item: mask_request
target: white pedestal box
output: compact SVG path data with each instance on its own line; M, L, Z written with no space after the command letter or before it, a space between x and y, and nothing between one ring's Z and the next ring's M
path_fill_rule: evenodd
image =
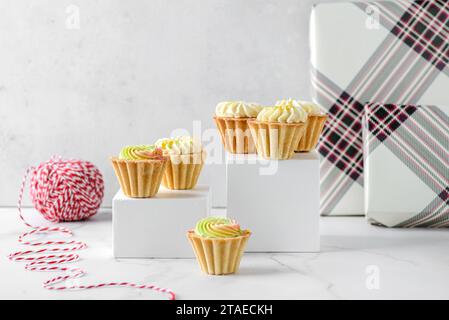
M227 216L236 219L243 228L250 229L253 233L247 245L247 251L260 252L314 252L319 251L320 242L319 227L319 205L320 199L319 154L315 151L308 153L299 153L289 160L266 160L254 155L243 155L227 154Z
M125 196L120 189L113 199L112 205L113 217L113 255L117 258L180 258L195 257L186 235L187 230L194 228L197 221L209 215L211 202L210 190L208 186L198 186L192 190L169 190L161 186L159 191L155 197L146 199L130 198Z

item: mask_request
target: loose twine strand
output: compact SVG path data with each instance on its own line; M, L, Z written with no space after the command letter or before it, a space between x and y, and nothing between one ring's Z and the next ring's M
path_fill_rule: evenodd
M159 287L153 284L138 284L130 282L109 282L86 285L67 285L67 281L83 277L87 273L79 267L74 267L64 266L64 264L76 262L80 259L79 255L73 252L87 248L87 244L81 241L71 240L50 240L46 241L28 240L31 235L59 234L68 237L73 237L73 232L65 227L52 226L44 227L34 226L27 222L23 215L22 208L22 203L26 182L30 172L36 173L43 169L43 166L57 164L62 158L53 158L37 167L31 167L27 169L23 177L19 193L17 206L20 220L28 227L33 230L24 233L19 236L18 241L20 244L34 247L41 246L46 246L48 248L33 249L14 252L8 255L8 260L19 262L26 262L25 269L30 271L53 272L64 272L64 275L60 275L45 281L43 285L45 289L58 291L101 288L110 287L128 287L140 289L150 289L160 293L168 294L170 300L175 300L175 294L171 289ZM85 162L78 160L68 160L69 164L84 168ZM40 192L48 192L45 189L37 190L31 186L31 194L36 196ZM71 220L82 220L82 216L74 217L72 215ZM53 175L50 179L58 179L57 175ZM58 221L55 217L50 217L49 220ZM64 169L69 169L70 166L65 165ZM48 246L59 246L49 248ZM67 247L58 247L63 245Z

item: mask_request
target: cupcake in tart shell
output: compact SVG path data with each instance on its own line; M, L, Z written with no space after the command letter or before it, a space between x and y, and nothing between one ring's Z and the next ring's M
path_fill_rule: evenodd
M238 153L242 154L253 153L255 152L255 147L248 126L248 120L255 119L262 108L263 107L256 103L249 103L242 101L226 101L219 103L216 107L214 120L219 131L224 146L227 151L231 153Z
M199 264L203 272L210 275L220 275L231 274L237 272L248 240L251 234L250 230L242 230L236 221L228 218L211 216L201 220L196 224L195 229L187 232L187 237L194 251Z
M162 149L164 155L168 157L168 163L162 179L162 185L167 188L174 190L178 190L193 189L196 185L204 164L206 154L202 147L201 143L189 136L179 136L179 137L159 139L155 144L158 147Z
M116 176L123 192L127 196L135 198L148 198L153 196L158 192L167 163L168 158L164 156L162 150L152 145L125 146L121 151L118 157L112 157L111 162Z
M248 121L252 136L255 143L258 155L266 159L276 159L281 160L290 159L293 155L296 148L305 131L305 124L307 120L307 113L300 108L298 108L290 101L285 101L273 107L266 107L261 110L255 120Z
M322 111L319 105L315 103L306 101L297 101L303 110L307 112L308 116L304 135L300 141L295 151L300 152L308 152L313 150L316 146L318 142L326 121L328 117L328 115Z

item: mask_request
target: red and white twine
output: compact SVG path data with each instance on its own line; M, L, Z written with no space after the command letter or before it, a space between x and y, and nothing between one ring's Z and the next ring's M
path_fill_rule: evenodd
M170 300L175 300L175 293L170 289L162 288L152 284L138 284L130 282L110 282L87 285L69 285L65 282L85 276L86 272L78 267L68 267L63 264L72 263L80 259L79 255L73 252L86 248L87 244L81 241L71 240L51 240L47 241L27 240L29 236L58 233L70 238L74 233L68 228L55 226L45 227L33 226L24 219L22 212L22 200L28 175L32 172L30 191L31 198L36 209L48 220L53 222L66 221L76 221L88 218L96 213L103 197L103 180L100 172L92 163L79 160L66 160L54 157L36 167L30 167L26 172L23 178L18 199L18 210L20 218L25 225L34 229L19 236L18 241L22 244L34 247L41 246L67 246L25 250L12 253L8 256L8 260L26 262L25 269L31 271L64 272L66 273L43 282L44 289L64 291L65 290L88 289L110 287L128 287L142 289L149 289L168 294Z

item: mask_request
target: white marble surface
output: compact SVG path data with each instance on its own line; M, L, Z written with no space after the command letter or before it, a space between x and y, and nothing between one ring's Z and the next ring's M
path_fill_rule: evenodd
M247 254L243 257L239 274L228 276L206 276L201 274L195 259L117 260L112 259L111 236L111 214L104 211L87 222L70 224L75 232L75 238L86 241L90 247L80 252L82 260L75 263L89 273L81 280L82 284L100 281L125 281L148 282L170 287L177 293L179 299L379 299L449 299L449 230L419 230L387 229L371 226L362 217L321 217L322 252L314 254L275 254L271 253ZM40 273L25 271L22 264L10 262L6 259L8 253L21 248L16 241L18 235L25 230L18 218L14 209L2 209L0 216L0 299L159 299L164 297L149 291L119 288L68 292L51 292L42 288L42 282L52 276L52 273ZM369 279L378 273L378 287Z

